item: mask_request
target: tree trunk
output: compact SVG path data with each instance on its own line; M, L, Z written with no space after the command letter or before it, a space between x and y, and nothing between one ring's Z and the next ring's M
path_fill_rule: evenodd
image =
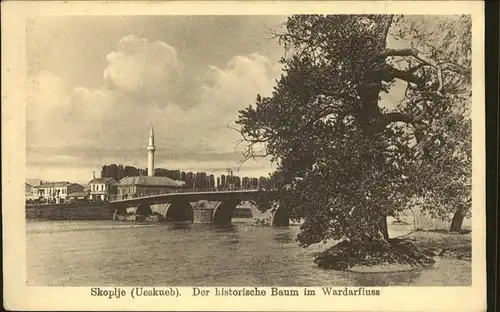
M389 239L388 228L387 221L387 217L385 216L383 217L382 217L379 223L379 230L381 233L384 239L384 240L388 241Z
M464 209L461 207L462 208L458 208L453 217L451 223L449 231L452 232L460 232L462 228L463 221L465 217Z

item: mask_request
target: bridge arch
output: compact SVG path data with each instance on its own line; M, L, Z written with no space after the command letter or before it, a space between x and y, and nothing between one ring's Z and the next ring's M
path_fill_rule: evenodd
M232 199L228 200L218 201L214 208L212 220L213 220L213 224L220 225L226 225L231 224L232 217L234 210L236 207L240 202L240 200Z
M118 215L125 215L127 212L127 207L124 205L116 205L112 208L114 208L114 213L116 213Z
M168 205L171 203L155 203L150 206L153 212L153 214L162 215L160 216L165 217L166 210L168 209Z
M169 203L165 205L165 211L163 215L166 221L174 222L191 221L193 220L193 208L189 202L190 201L177 200Z
M210 210L204 213L208 222L215 224L230 224L232 219L233 213L237 205L243 200L255 200L259 203L261 195L268 199L278 201L279 194L273 191L251 190L233 190L229 191L191 192L170 193L129 198L122 199L111 202L111 207L115 210L117 214L125 214L134 212L136 214L147 215L158 214L164 217L166 221L191 221L196 222L193 217L193 212L200 210ZM282 208L278 207L272 214L272 225L281 226L289 225L288 212ZM208 209L199 209L189 203L199 201L207 201L213 203Z
M152 214L152 210L149 204L145 203L139 203L135 211L135 215L141 215L148 216Z

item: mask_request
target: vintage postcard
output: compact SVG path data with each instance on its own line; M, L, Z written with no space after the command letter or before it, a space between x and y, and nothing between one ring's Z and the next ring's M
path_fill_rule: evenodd
M485 234L484 7L481 1L448 1L230 2L26 2L2 2L2 152L4 303L8 310L144 310L435 311L480 311L486 309Z

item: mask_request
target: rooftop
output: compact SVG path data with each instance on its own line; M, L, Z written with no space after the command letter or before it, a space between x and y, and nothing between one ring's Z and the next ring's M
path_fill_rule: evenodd
M60 181L58 182L42 182L38 185L32 186L35 188L49 188L62 187L66 187L70 185L76 184L78 183L74 183L65 181Z
M87 183L89 184L118 184L118 182L112 177L106 177L102 178L95 178L92 180Z
M85 192L73 192L68 194L67 193L67 197L85 197L89 195Z

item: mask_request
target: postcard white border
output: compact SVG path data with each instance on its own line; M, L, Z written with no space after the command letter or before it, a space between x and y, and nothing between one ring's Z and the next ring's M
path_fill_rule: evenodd
M484 10L483 1L363 1L315 2L311 1L257 2L242 1L238 2L97 2L17 2L2 2L2 183L4 278L4 300L6 309L35 310L118 310L263 310L320 311L334 310L351 311L468 311L486 310L485 213L485 181L484 46ZM27 17L38 15L169 15L185 14L210 15L240 14L251 15L285 15L295 13L359 13L450 14L471 14L473 22L473 110L473 198L472 237L473 241L472 264L472 287L384 287L380 297L325 297L321 296L293 298L285 297L190 297L191 287L182 288L185 295L176 299L154 297L133 299L129 297L115 300L90 296L90 287L26 287L26 243L23 184L25 177L25 68L26 64L24 22Z

